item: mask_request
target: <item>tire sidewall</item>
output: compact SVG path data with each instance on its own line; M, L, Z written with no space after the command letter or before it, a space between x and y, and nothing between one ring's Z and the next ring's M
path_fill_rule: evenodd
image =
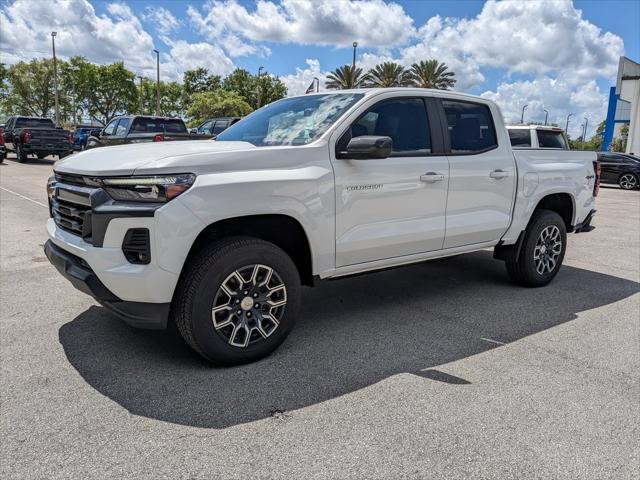
M296 267L286 254L274 245L262 242L249 247L242 247L224 256L213 265L207 262L207 270L195 286L194 298L190 306L190 321L194 340L203 354L210 360L217 363L232 364L244 363L262 358L277 348L285 339L293 327L300 307L300 281ZM284 313L277 328L268 338L243 348L231 346L215 329L211 315L214 298L224 279L235 270L251 264L262 264L273 268L284 282L287 290L287 302Z
M556 275L560 269L565 255L567 244L567 235L565 223L562 218L557 213L550 211L540 211L532 221L529 231L521 252L520 261L524 262L525 273L530 283L535 286L540 286L548 284ZM534 257L534 252L538 239L545 228L552 225L557 226L560 232L562 244L562 249L557 261L556 265L551 272L547 272L541 275L537 272Z
M16 153L17 161L20 163L25 163L27 159L27 155L23 153L22 146L18 143L16 147Z

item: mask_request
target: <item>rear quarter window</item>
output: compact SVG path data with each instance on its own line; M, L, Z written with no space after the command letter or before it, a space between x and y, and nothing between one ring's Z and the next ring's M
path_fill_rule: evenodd
M510 140L511 146L517 148L517 147L524 148L531 147L531 134L529 129L509 129L508 132Z
M487 105L472 102L453 100L442 100L442 105L446 114L448 130L451 143L451 154L467 154L480 153L497 147L497 138L490 109Z
M567 149L567 145L564 137L563 132L559 131L543 130L537 130L539 148L546 148Z

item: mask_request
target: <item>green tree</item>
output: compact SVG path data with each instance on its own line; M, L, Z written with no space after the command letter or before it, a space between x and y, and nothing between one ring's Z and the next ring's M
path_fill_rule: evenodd
M402 65L394 62L384 62L369 70L368 77L367 86L372 87L398 87L407 86L410 82L408 73Z
M208 69L202 67L185 71L183 77L183 104L187 105L191 103L192 95L196 93L200 93L210 91L214 91L222 87L221 77L218 75L210 75Z
M192 103L189 107L187 113L192 120L189 125L197 125L203 122L208 118L224 116L243 116L249 114L253 109L245 100L242 96L233 91L217 90L218 91L197 93L194 94Z
M176 82L166 82L160 81L160 116L177 117L184 115L184 106L183 85ZM135 112L145 115L156 115L156 90L156 82L143 78L137 89L138 98Z
M222 88L227 91L237 93L254 109L282 98L286 95L287 91L286 87L278 78L267 73L263 73L259 77L253 75L245 69L237 68L222 81Z
M256 86L253 75L245 69L237 68L223 80L222 85L223 89L229 92L234 92L244 99L244 101L250 105L256 105Z
M421 61L412 65L409 71L409 77L413 86L424 88L429 88L447 90L455 85L456 81L454 72L449 71L445 63L440 63L435 59L425 60Z
M358 67L354 68L350 65L343 65L345 66L339 67L327 75L327 80L325 83L326 88L331 89L350 89L363 87L368 80L368 76L363 74L362 68Z
M263 74L258 77L254 77L254 81L256 86L256 102L251 104L255 109L285 97L287 93L287 88L277 77L267 74Z
M138 94L134 81L135 75L124 67L122 62L106 65L96 65L90 64L86 72L85 85L90 87L84 92L88 115L104 125L116 116L137 110Z
M27 62L20 62L10 67L6 74L11 87L4 102L6 113L10 114L27 115L45 117L52 114L54 107L53 60L34 60ZM65 101L65 95L60 95L61 100Z

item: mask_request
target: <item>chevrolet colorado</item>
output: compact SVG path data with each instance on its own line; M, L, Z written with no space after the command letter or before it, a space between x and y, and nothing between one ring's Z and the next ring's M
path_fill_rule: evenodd
M599 186L596 153L538 149L512 150L499 108L489 100L458 93L411 88L338 91L283 99L258 110L218 135L217 141L154 143L89 150L58 163L48 185L50 214L45 252L52 264L81 291L85 292L133 326L164 329L171 318L190 347L215 364L235 364L260 359L280 345L293 327L300 303L301 285L493 247L495 257L506 262L508 275L519 284L536 287L549 283L560 270L567 243L567 232L589 232Z

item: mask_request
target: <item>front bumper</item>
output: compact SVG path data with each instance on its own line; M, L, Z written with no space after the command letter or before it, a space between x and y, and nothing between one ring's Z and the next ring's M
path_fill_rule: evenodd
M44 249L45 255L58 271L77 289L91 296L104 306L130 325L137 328L156 329L166 329L169 313L170 303L152 303L124 301L117 296L104 285L90 267L87 262L55 245L52 241L48 240L45 244Z

